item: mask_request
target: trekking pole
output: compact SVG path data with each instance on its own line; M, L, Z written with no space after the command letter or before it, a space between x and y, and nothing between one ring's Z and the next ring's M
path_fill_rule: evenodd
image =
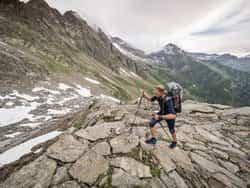
M159 120L159 123L161 127L165 133L167 136L168 134L168 133L165 129L161 122Z
M139 111L140 107L143 97L143 96L142 94L139 100L139 102L137 106L137 109L134 115L135 116L133 122L132 120L132 125L135 124L136 118L137 118L137 114Z

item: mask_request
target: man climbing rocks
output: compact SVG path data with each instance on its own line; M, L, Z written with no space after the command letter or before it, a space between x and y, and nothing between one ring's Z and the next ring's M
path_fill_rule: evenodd
M150 132L152 137L145 142L148 144L156 144L157 140L156 139L156 129L155 125L162 120L166 120L168 127L173 139L172 143L168 146L171 148L174 148L177 144L177 140L175 130L175 124L176 114L173 103L172 99L168 97L164 87L160 85L157 85L154 90L154 92L155 96L151 97L147 96L144 92L143 90L142 95L142 96L149 101L152 102L157 100L159 104L160 108L160 111L157 113L153 114L153 116L150 120L149 124L150 128Z

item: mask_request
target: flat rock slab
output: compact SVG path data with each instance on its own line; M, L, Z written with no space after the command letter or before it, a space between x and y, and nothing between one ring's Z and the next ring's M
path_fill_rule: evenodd
M129 175L129 174L125 172L121 169L117 169L115 168L113 173L112 176L112 186L116 187L125 188L139 187L143 187L143 183L138 177Z
M109 123L105 123L93 126L94 127L88 127L84 129L82 129L76 132L75 135L82 138L92 141L96 141L100 139L104 139L109 137L113 134L119 135L120 134L124 131L125 131L126 125L122 122L113 122Z
M56 170L57 165L55 161L51 159L49 159L45 156L40 157L34 161L23 167L18 171L13 173L13 174L1 184L0 185L1 188L22 188L31 187L44 188L48 188L50 185L53 176Z
M112 139L111 138L110 144L113 150L113 153L128 153L132 151L132 149L136 148L138 146L139 142L139 137L134 134L128 134L128 133L116 137Z
M78 180L79 182L89 184L87 185L92 185L97 179L100 175L105 173L108 169L109 167L109 163L102 155L98 154L95 152L90 150L86 153L79 159L76 162L70 169L69 172L73 178Z
M202 113L214 113L215 111L216 110L208 105L210 104L202 103L188 102L184 102L183 105L183 111L191 113L199 112Z
M71 135L65 134L67 135L62 135L57 142L50 146L47 151L47 155L52 158L59 160L63 162L73 162L77 160L88 148L88 143L87 141L81 142L77 140Z
M245 116L249 117L250 115L250 107L243 107L239 108L236 108L224 110L221 115L223 116L221 117L233 117L231 116L235 117L240 116Z
M232 184L233 184L239 187L246 187L246 183L238 177L236 176L232 173L218 165L213 161L208 160L204 158L197 154L193 153L191 153L191 159L203 169L207 171L209 175L210 174L219 173L223 174L228 178L221 178L222 183L227 186L228 182L223 182L223 180L227 180L226 181L230 180Z
M175 169L176 169L176 165L175 164L169 156L170 155L167 155L166 147L167 147L169 146L165 146L159 145L161 146L156 146L154 150L153 151L154 156L157 158L160 164L166 173L167 173Z
M198 134L204 139L208 142L216 143L224 146L229 146L230 144L222 138L218 136L213 134L206 130L200 127L196 127L195 129Z
M69 175L68 174L68 170L65 166L61 166L63 167L58 168L55 175L54 176L52 181L52 185L57 185L62 183L70 179Z
M55 186L51 187L53 188L81 188L79 184L75 181L67 181L59 185Z
M187 152L183 150L178 147L174 148L175 149L170 149L167 142L159 141L156 146L155 149L156 150L163 152L173 161L175 162L177 166L179 166L185 169L192 170L193 168L193 166L191 160L188 155L189 152Z
M140 162L139 162L132 158L124 157L119 157L111 160L111 165L115 167L123 169L125 171L132 176L135 176L141 178L145 178L152 177L151 172L150 174L150 169L149 167L145 165Z
M99 154L104 156L106 155L110 155L111 153L109 144L106 142L102 142L97 144L91 149L94 151Z
M185 182L181 176L175 171L169 173L169 177L173 179L178 188L188 188L187 184Z

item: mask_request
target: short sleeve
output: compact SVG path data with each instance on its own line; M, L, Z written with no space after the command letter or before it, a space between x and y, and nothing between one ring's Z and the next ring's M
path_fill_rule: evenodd
M157 98L158 97L155 96L151 97L150 101L151 99L151 102L153 102L157 100Z

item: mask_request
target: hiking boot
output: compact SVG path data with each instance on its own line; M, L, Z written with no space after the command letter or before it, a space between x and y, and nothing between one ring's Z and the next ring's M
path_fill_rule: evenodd
M155 145L157 141L155 137L154 139L152 136L152 138L145 141L148 145L149 144Z
M169 146L169 148L173 149L174 148L175 148L177 144L178 143L173 141Z

